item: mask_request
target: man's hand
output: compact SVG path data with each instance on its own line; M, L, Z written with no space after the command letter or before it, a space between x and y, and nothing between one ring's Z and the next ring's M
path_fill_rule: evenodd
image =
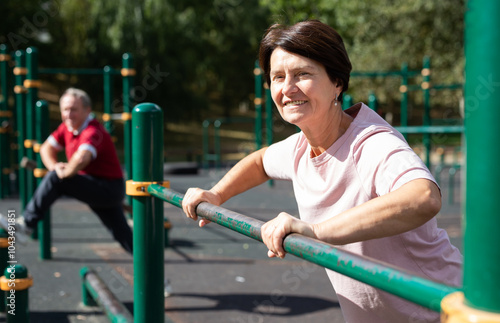
M65 172L65 169L67 165L67 163L66 163L59 162L54 165L54 170L59 178L62 179L68 177Z

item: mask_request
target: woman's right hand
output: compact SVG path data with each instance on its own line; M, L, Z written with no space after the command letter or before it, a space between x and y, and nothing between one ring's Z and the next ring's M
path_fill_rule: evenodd
M192 219L195 221L199 219L196 213L196 209L198 205L202 202L207 202L214 205L218 206L222 203L221 198L219 194L211 190L205 190L198 188L189 188L186 192L182 202L182 207L187 217ZM199 226L202 227L211 222L210 221L202 218L199 222Z

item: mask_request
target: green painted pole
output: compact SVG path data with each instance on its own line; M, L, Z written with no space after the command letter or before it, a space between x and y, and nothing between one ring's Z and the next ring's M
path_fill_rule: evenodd
M400 124L403 128L404 127L408 126L408 65L407 63L403 63L401 69L401 83L400 87L401 99L400 114L401 112L400 119Z
M430 57L426 56L423 61L423 68L421 73L423 77L423 81L421 85L423 93L424 114L423 119L423 126L431 126L430 107L430 80L431 70ZM431 138L430 134L423 134L423 143L426 151L426 155L425 162L427 167L430 168L431 143Z
M133 104L132 101L131 94L134 83L135 70L133 57L131 53L124 53L122 56L122 73L123 101L123 113L127 116L124 120L124 156L126 176L127 180L131 178L132 170L132 154L131 131L131 119L128 117L131 113ZM128 203L132 204L132 198L127 196Z
M203 167L206 171L209 167L210 160L209 156L210 152L209 147L210 140L209 139L209 131L210 121L208 120L204 120L202 124L203 132L202 144L203 156Z
M136 323L164 322L164 257L163 202L151 196L133 196L133 209L134 233L133 237L134 255L133 259L134 267L134 315ZM142 182L163 181L163 111L157 106L150 103L144 103L134 107L132 114L132 162L133 168L132 177L134 182Z
M15 53L15 59L16 65L13 72L15 76L15 85L14 89L16 105L18 140L17 144L18 148L17 165L19 165L22 159L26 154L26 149L24 146L24 141L26 138L26 115L25 111L26 97L26 90L24 86L24 82L27 73L25 64L26 62L25 52L18 49ZM21 206L21 210L22 212L28 202L27 183L27 169L19 167L19 191Z
M0 273L3 273L8 265L9 257L8 251L9 243L9 236L8 232L4 229L0 227ZM4 292L0 292L0 312L5 312L6 307L5 298L5 294Z
M348 94L344 94L343 97L342 109L345 110L349 108L353 105L353 101L352 96Z
M51 215L49 210L44 215L44 219L38 222L39 255L41 259L45 260L52 259L51 246ZM36 140L39 146L49 137L49 107L47 102L43 100L36 101ZM43 179L43 176L46 170L39 153L39 147L36 150L37 173L34 175L37 179L37 185L39 185Z
M468 0L466 12L465 53L466 57L465 74L466 79L465 88L466 158L466 191L464 245L464 289L465 303L471 307L491 312L500 313L500 235L497 230L500 226L500 211L499 194L500 172L499 162L500 154L498 147L500 111L497 104L500 100L500 43L500 27L498 16L500 9L500 2L493 0Z
M373 110L373 111L377 111L378 103L375 93L372 91L370 91L368 98L368 104L369 108Z
M265 98L266 120L266 142L267 146L269 146L273 144L273 102L270 89L267 83L268 82L264 83L265 93ZM273 188L274 184L274 179L273 181L272 179L268 181L268 186Z
M0 102L0 199L10 195L10 184L9 175L11 171L11 156L9 144L9 133L8 128L5 124L12 120L12 114L8 107L9 89L9 68L8 63L10 60L10 56L6 45L0 43L0 80L2 99Z
M26 152L26 156L31 160L35 160L35 154L33 150L33 145L35 141L35 106L38 99L39 78L38 75L38 50L33 47L26 48L26 58L27 76L23 86L28 90L26 98L26 138L29 142ZM27 185L28 201L32 197L36 188L36 179L31 171L27 171Z
M435 311L440 311L440 303L443 297L458 290L456 288L415 276L371 258L361 256L335 247L317 240L296 234L291 234L284 239L284 249L289 253L308 261L330 269L398 296ZM261 242L261 228L264 222L208 203L202 203L197 206L197 215L237 232ZM167 188L154 184L148 187L148 193L177 207L182 207L183 195Z
M255 142L256 150L262 149L262 70L260 69L258 61L256 61L254 69L255 81L255 97L254 102L256 114L255 119Z
M82 301L85 306L94 306L98 304L102 307L110 322L117 323L131 323L135 320L126 307L120 302L116 296L92 268L84 267L80 270L80 274L82 282Z
M105 66L103 69L103 78L104 100L103 105L104 113L110 117L104 122L105 129L109 132L108 133L112 134L113 130L113 122L111 118L112 111L113 85L113 81L112 68L109 66Z
M26 323L30 322L29 303L29 296L28 289L32 284L32 279L29 275L26 267L17 263L16 265L9 265L4 272L4 278L9 281L14 280L15 282L14 286L5 286L2 282L2 290L6 291L6 323Z

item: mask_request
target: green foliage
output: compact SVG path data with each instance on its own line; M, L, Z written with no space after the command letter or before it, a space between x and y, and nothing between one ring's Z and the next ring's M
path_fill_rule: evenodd
M165 108L168 120L192 119L234 114L241 101L251 105L253 90L253 66L262 34L269 25L276 22L288 24L310 18L317 18L337 29L343 37L355 71L398 70L405 61L411 69L420 69L424 55L432 58L432 83L458 83L463 81L463 32L464 0L427 1L423 0L404 1L384 0L362 1L340 0L319 0L312 2L304 0L218 0L208 1L196 0L176 1L154 0L74 0L70 1L56 0L2 0L0 5L4 14L0 26L0 40L15 49L36 46L40 48L40 63L46 67L78 67L101 68L107 65L120 69L122 53L129 52L134 55L138 73L136 80L135 94L139 101L153 101ZM362 79L353 77L349 91L357 101L366 99L370 90L374 90L386 111L397 109L399 97L399 80L395 78ZM100 82L80 79L80 86L87 88L99 99L102 87ZM437 104L446 105L456 101L461 94L456 92L432 100Z

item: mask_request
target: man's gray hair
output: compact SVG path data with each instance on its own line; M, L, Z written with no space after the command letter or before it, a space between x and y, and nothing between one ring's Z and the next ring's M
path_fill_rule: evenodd
M91 100L88 94L84 91L80 89L74 88L69 88L61 95L60 102L63 97L67 95L70 95L78 99L80 99L84 107L91 107Z

